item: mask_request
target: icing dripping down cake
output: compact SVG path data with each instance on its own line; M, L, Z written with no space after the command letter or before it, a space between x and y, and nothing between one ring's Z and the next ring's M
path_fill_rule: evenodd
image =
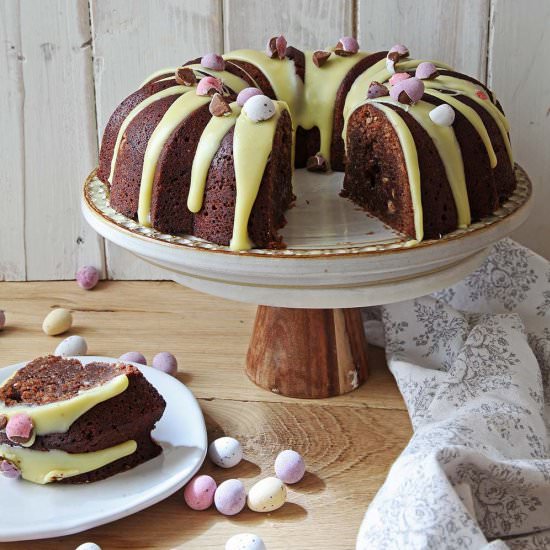
M440 62L410 59L408 48L398 44L386 52L361 52L355 39L343 36L333 49L303 52L289 45L282 36L271 38L266 51L238 50L223 55L211 54L151 75L141 87L118 106L104 130L97 176L110 186L110 204L115 210L161 232L190 234L236 250L285 247L278 232L285 224L285 213L301 190L291 186L294 167L322 172L330 170L345 172L342 194L414 241L439 237L491 214L510 196L515 187L508 123L494 94L484 84Z
M75 359L47 356L33 360L16 372L0 386L0 473L15 477L20 475L26 480L41 484L53 482L78 483L97 481L136 466L160 454L162 449L151 439L151 431L164 412L165 401L137 368L126 364L92 363L84 365Z

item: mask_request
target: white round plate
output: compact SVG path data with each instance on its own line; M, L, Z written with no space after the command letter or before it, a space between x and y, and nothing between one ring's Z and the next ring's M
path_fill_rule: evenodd
M161 455L130 470L91 484L69 485L56 484L38 485L27 481L7 479L0 476L0 492L3 504L0 519L0 542L41 539L72 534L116 520L137 512L166 498L182 487L199 469L206 455L207 439L205 424L199 405L190 391L175 378L152 368L134 364L166 400L166 410L153 432L153 437L164 449ZM15 371L27 363L21 363L0 369L0 384ZM112 357L76 357L84 364L93 361L116 362Z
M478 267L486 256L488 247L509 234L524 222L532 206L532 188L526 173L516 164L517 187L510 199L494 214L462 230L458 230L439 239L412 244L408 238L392 230L348 200L339 197L343 177L341 173L319 174L297 169L294 179L294 189L298 198L295 206L287 214L288 223L281 232L287 248L280 250L255 250L236 252L192 236L163 234L153 229L144 227L109 207L108 187L97 179L94 170L85 183L82 204L84 217L96 231L109 240L151 263L167 270L175 281L198 290L234 300L283 307L316 308L355 307L395 302L429 293L455 283Z

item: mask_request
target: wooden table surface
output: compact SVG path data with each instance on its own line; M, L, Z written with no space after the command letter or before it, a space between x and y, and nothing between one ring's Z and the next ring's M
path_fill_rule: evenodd
M177 356L180 371L178 376L198 398L206 419L210 439L226 434L237 438L243 444L246 460L232 470L222 470L207 462L200 471L210 474L219 482L232 477L241 478L248 489L257 479L273 474L273 461L280 450L291 448L303 453L309 470L302 482L289 488L288 502L280 509L270 514L259 514L246 510L230 519L212 510L197 512L186 507L181 490L163 502L130 517L78 534L50 540L2 544L5 549L72 549L86 541L94 541L105 550L125 548L178 548L223 549L226 539L239 532L254 532L263 538L268 549L352 549L360 523L367 506L385 478L390 466L411 436L411 428L404 404L384 363L383 353L377 349L370 349L370 378L361 388L344 396L323 400L293 400L257 388L245 377L243 365L256 307L203 295L169 282L102 282L92 291L83 291L72 281L64 282L0 283L0 309L6 310L8 325L0 335L0 365L5 366L52 352L64 336L48 337L41 330L42 319L53 307L65 307L73 310L74 326L69 334L79 334L87 338L90 354L117 357L126 351L139 350L149 359L158 351L170 351Z

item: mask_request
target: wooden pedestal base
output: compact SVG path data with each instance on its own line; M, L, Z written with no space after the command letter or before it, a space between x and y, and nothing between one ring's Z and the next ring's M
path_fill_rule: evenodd
M300 398L321 398L339 395L352 391L367 378L367 347L360 309L296 309L259 306L257 312L251 341L247 357L246 372L252 381L263 388L282 395Z

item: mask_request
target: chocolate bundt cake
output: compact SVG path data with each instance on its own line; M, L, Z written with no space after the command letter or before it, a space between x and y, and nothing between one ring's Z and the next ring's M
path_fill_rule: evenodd
M115 210L161 232L190 234L236 250L283 247L278 231L285 223L284 213L293 203L292 168L345 171L342 194L413 240L437 238L489 215L513 192L515 185L508 123L497 100L484 84L441 63L409 59L407 47L398 44L388 51L369 53L360 51L356 39L344 36L333 49L303 52L288 45L281 35L270 40L266 51L238 50L223 55L209 54L178 67L157 72L118 106L106 126L101 147L98 177L110 186L110 204Z
M77 483L97 481L131 468L160 454L162 449L151 439L151 431L164 412L165 401L137 368L127 364L91 363L84 365L75 359L48 356L33 360L0 385L0 473L15 477L19 475L26 480L41 484L52 482Z

